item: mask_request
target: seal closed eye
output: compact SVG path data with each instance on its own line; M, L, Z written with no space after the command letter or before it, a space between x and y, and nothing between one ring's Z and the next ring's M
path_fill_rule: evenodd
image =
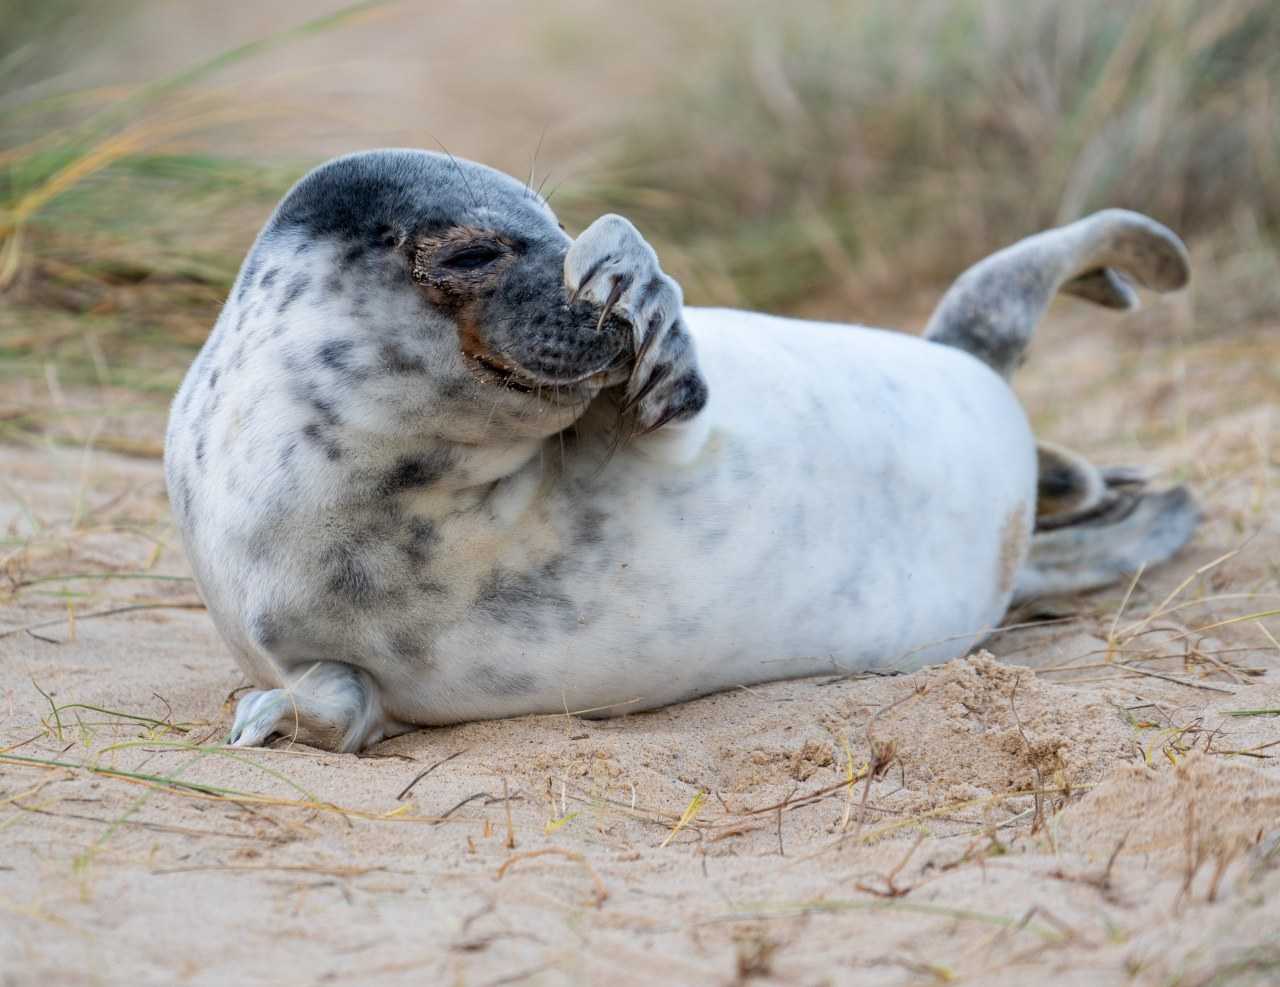
M1198 515L1185 489L1152 492L1134 471L1098 469L1068 450L1036 441L1007 383L1047 302L1059 289L1114 308L1136 300L1131 283L1168 291L1186 282L1186 254L1175 235L1143 217L1114 210L1028 239L974 266L945 297L924 337L683 305L682 291L631 222L608 214L571 239L544 201L520 182L484 166L412 149L340 157L307 175L283 198L247 256L228 301L174 400L166 442L166 477L176 520L212 620L257 690L240 701L230 741L255 746L280 733L338 750L356 750L411 727L538 712L628 713L767 679L858 669L907 669L963 654L996 626L1012 599L1097 586L1168 557L1190 537Z

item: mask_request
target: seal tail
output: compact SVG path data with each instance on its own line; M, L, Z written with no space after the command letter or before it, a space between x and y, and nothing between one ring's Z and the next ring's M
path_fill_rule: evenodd
M1056 292L1062 291L1114 309L1136 309L1138 300L1132 283L1160 292L1176 291L1188 284L1190 269L1186 247L1172 231L1142 214L1111 208L1070 224L1029 237L980 261L962 274L945 294L925 329L924 338L967 351L1008 379L1020 363L1036 327Z

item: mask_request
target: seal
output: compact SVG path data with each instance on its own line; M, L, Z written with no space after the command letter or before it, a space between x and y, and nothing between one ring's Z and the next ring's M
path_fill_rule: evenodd
M175 516L209 615L257 690L240 700L229 742L258 746L277 733L347 752L417 726L535 713L627 714L762 680L865 669L906 670L966 653L997 625L1013 599L1098 586L1168 557L1191 536L1198 514L1186 490L1149 491L1132 470L1101 471L1071 452L1037 442L1007 382L1043 311L1059 288L1115 308L1134 304L1131 282L1165 292L1188 280L1187 254L1175 235L1141 215L1113 210L1028 239L977 264L947 292L924 336L684 306L680 288L630 221L607 214L572 239L544 200L518 180L478 164L417 150L381 150L339 158L309 173L283 198L250 251L214 328L176 396L166 436L166 478Z

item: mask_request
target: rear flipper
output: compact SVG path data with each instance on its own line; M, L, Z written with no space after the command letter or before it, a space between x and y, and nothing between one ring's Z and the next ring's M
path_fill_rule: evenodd
M1013 600L1014 604L1038 597L1079 592L1113 584L1147 566L1166 561L1190 540L1201 518L1200 512L1187 488L1181 486L1157 492L1147 492L1131 470L1100 471L1083 460L1078 460L1093 477L1076 476L1072 486L1090 497L1079 497L1075 507L1037 518L1037 528L1031 540L1029 556L1018 573ZM1041 473L1041 503L1044 497L1045 474Z
M1018 365L1039 321L1058 290L1113 308L1130 309L1137 306L1137 297L1129 280L1151 290L1166 292L1181 289L1190 278L1187 250L1175 233L1141 214L1112 208L1068 225L1031 236L980 261L961 275L943 297L924 332L924 338L967 351L1008 379Z
M925 339L967 351L1007 379L1020 364L1036 327L1056 292L1062 291L1110 308L1131 309L1138 305L1133 283L1162 293L1182 288L1190 278L1187 249L1173 232L1141 214L1116 209L1100 212L1074 223L1027 238L988 257L962 274L943 297L924 332ZM1014 601L1097 588L1119 581L1142 567L1167 560L1190 539L1201 515L1185 487L1149 493L1142 473L1127 469L1101 470L1071 451L1043 442L1038 445L1038 482L1036 527L1028 557L1016 580Z
M1147 475L1139 469L1128 467L1098 468L1083 457L1059 445L1042 440L1037 443L1038 478L1035 530L1045 531L1077 524L1105 513L1114 507L1119 498L1140 493L1147 483Z
M315 662L299 668L286 688L251 691L240 700L228 742L232 746L263 746L272 735L280 735L319 747L340 752L358 751L388 736L392 736L410 729L385 717L378 686L366 673L350 665L337 662Z

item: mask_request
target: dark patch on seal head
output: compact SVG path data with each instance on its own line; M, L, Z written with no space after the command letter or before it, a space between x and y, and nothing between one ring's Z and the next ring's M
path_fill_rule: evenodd
M280 273L280 267L272 267L263 275L259 284L259 288L266 289L272 285Z
M310 277L305 274L298 274L291 280L277 309L277 314L283 314L290 305L305 293L310 286Z

